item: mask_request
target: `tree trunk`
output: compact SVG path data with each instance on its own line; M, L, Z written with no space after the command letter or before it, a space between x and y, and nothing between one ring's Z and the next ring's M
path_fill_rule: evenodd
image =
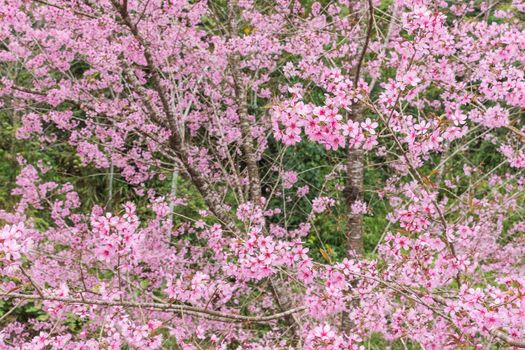
M346 168L347 172L346 185L344 192L345 200L347 208L346 213L347 225L345 234L347 253L347 257L359 259L364 255L363 233L363 214L354 214L352 211L352 205L357 201L363 201L364 175L364 150L358 149L348 146L347 151L347 157ZM346 311L341 314L341 329L345 334L349 334L352 328L353 324L348 312ZM349 117L354 121L362 121L363 109L359 103ZM354 307L357 301L349 303L350 308Z
M347 173L346 186L344 192L347 209L346 246L349 256L357 258L361 257L364 253L363 236L363 214L354 214L352 211L352 205L358 201L363 201L364 173L364 150L348 147L347 152L347 164L346 162ZM363 106L357 105L350 117L355 121L361 121L363 118Z

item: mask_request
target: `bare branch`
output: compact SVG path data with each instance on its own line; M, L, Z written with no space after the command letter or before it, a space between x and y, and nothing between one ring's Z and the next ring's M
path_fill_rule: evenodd
M306 310L306 306L299 307L282 312L265 316L247 316L227 313L200 308L187 305L145 302L142 303L123 300L105 300L87 299L42 295L36 295L17 293L3 293L0 296L18 298L28 300L35 300L56 301L70 304L95 305L110 307L125 307L146 309L156 311L168 312L202 317L223 322L239 322L266 323L270 321L278 320L302 311Z

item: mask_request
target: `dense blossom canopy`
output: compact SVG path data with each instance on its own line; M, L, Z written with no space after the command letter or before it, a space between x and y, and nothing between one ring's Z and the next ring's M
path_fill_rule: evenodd
M423 349L485 349L491 346L525 347L525 221L522 217L524 191L525 23L525 1L446 1L442 0L340 1L64 0L0 0L0 108L21 118L15 137L40 144L43 151L66 144L75 151L82 165L118 174L134 195L112 206L103 201L89 207L65 174L61 181L49 180L50 165L18 157L19 174L11 192L17 199L17 206L0 211L0 296L15 309L31 303L43 309L41 317L6 323L0 332L1 349L365 349L371 338L419 344ZM327 245L320 256L310 248L319 235L319 218L332 221L346 204L350 223L384 214L384 234L372 253L350 244L338 258ZM385 167L389 177L373 190L388 209L385 214L375 213L362 195L345 200L343 179L364 168ZM326 157L338 157L316 187L307 182L308 166L289 161L297 147L306 143ZM481 144L488 144L498 162L488 170L468 161ZM461 163L461 176L448 176L447 170ZM333 235L345 236L345 227L341 227ZM308 209L297 217L298 208Z

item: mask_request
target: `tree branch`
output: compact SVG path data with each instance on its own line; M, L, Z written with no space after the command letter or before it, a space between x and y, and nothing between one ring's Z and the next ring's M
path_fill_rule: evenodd
M41 0L33 0L34 2L42 4L48 6L52 7L65 11L70 11L75 14L93 19L97 19L97 17L87 13L79 11L66 8L61 6L46 2L47 1Z
M178 130L175 114L172 109L166 92L162 86L159 70L154 61L153 56L150 51L149 45L139 32L137 27L132 23L127 11L114 0L112 0L113 6L119 13L123 22L129 29L135 38L143 48L145 57L152 79L154 89L161 101L163 112L166 117L171 132L170 143L172 149L176 154L180 160L193 183L199 192L203 197L211 212L231 231L238 234L237 230L227 211L223 207L218 196L212 189L210 185L206 180L191 164L190 157L185 144ZM146 93L146 89L140 85L133 72L128 70L127 75L131 80L132 85L148 108L151 110L158 120L162 120Z
M360 77L360 73L362 65L364 61L364 57L366 53L370 41L371 35L374 19L374 9L373 5L372 0L368 0L368 6L369 18L366 36L362 51L358 61L354 79L354 88L358 88L357 87Z
M238 322L265 323L283 318L300 312L306 310L306 306L299 307L282 312L265 316L247 316L215 311L187 305L177 304L171 304L147 302L135 302L123 300L107 300L85 299L44 295L39 295L16 293L8 293L2 292L0 296L18 298L28 300L37 300L62 302L71 304L90 305L94 305L110 307L125 307L147 309L155 311L169 312L184 315L198 316L223 322Z

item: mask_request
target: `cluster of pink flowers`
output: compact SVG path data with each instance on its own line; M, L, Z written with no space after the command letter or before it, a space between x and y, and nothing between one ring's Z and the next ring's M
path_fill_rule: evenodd
M97 208L92 212L91 219L91 224L94 243L96 246L95 251L99 259L104 261L108 264L111 262L115 262L118 257L131 254L133 249L139 249L142 242L141 235L136 232L139 224L139 220L135 213L135 206L128 202L124 207L124 215L120 216L114 216L110 213L105 214L101 213L101 208Z
M327 95L324 106L316 106L310 103L305 103L301 100L302 96L299 87L290 88L291 99L283 101L272 109L272 116L274 135L276 139L281 141L286 145L293 145L301 141L303 133L312 141L322 144L327 150L336 150L350 145L352 147L370 150L377 144L376 131L378 123L368 118L362 122L354 122L347 116L352 113L350 107L361 95L352 93L353 89L350 80L341 78L341 73L330 70L330 74L325 77L328 91L335 96ZM366 92L366 86L359 87ZM345 110L344 117L339 111Z
M3 271L8 272L16 269L16 267L20 264L22 255L28 253L33 244L31 237L31 235L27 235L27 230L23 222L13 225L5 225L0 231L0 252L1 256L0 265Z

